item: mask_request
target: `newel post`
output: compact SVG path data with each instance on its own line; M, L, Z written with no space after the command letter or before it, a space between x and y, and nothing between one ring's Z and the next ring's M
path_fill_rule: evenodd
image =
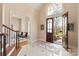
M19 31L16 31L16 49L19 48Z

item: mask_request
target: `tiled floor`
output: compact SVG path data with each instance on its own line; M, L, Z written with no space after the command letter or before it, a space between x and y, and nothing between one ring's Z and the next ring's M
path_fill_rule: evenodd
M18 56L70 56L72 55L68 52L60 45L49 43L44 42L40 41L35 41L37 42L34 42L24 46L23 47L19 53Z
M62 45L62 38L59 39L53 42L56 44Z

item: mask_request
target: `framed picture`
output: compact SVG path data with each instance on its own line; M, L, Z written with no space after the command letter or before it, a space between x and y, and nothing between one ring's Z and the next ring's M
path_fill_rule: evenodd
M68 26L68 31L74 31L74 23L69 23Z
M42 24L41 26L40 24L41 30L44 30L44 25Z

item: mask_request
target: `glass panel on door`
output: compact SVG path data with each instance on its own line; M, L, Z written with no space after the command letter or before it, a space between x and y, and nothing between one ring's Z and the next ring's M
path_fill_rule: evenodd
M53 18L47 18L46 21L46 40L47 42L51 42L52 44L53 40Z
M47 30L50 34L52 31L52 19L51 19L47 21Z

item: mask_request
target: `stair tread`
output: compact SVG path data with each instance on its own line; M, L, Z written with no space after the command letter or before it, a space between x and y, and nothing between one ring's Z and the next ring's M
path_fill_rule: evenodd
M15 47L15 49L10 56L17 56L17 55L20 51L22 47L16 49Z
M7 54L13 49L15 45L13 43L12 45L7 47L6 54Z

